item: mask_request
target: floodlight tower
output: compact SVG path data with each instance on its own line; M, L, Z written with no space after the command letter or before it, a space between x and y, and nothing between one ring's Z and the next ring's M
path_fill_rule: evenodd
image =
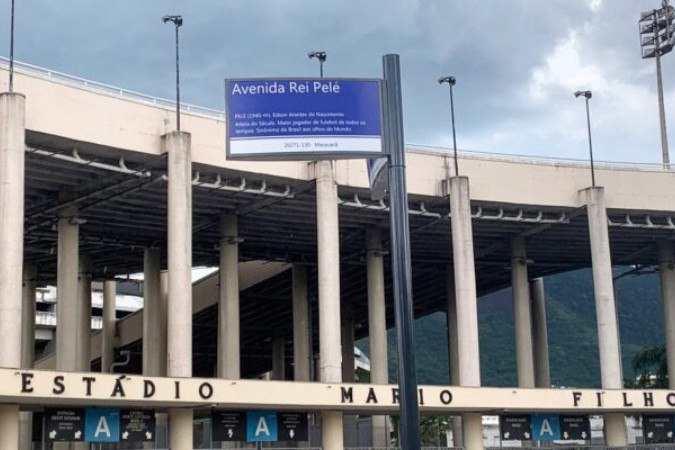
M641 43L642 59L654 58L656 62L657 84L662 152L662 160L664 168L669 169L670 165L663 94L663 88L661 68L661 57L666 54L672 51L675 42L673 20L675 13L673 6L669 5L669 0L662 0L662 8L653 10L642 12L639 21L639 34L641 37Z
M318 60L320 64L320 78L324 77L323 67L325 60L326 62L327 55L325 51L313 51L308 53L308 58L312 59L314 58L318 59Z

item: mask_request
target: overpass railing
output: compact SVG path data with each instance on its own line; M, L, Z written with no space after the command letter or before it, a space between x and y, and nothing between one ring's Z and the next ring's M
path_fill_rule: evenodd
M165 99L118 87L90 80L26 63L15 61L14 65L17 72L78 88L121 98L128 100L168 109L175 109L175 100ZM582 159L524 155L478 151L458 150L458 154L463 158L496 161L513 162L574 167L589 167L589 161ZM593 161L596 169L652 171L658 172L669 171L663 164L602 161ZM206 116L224 121L224 111L194 105L181 102L181 111ZM415 144L408 144L408 150L425 153L442 154L449 154L451 149ZM0 66L8 68L10 62L7 58L0 56Z
M60 72L51 70L30 64L14 61L14 66L16 72L64 84L73 87L105 94L160 107L170 109L175 108L175 100L171 100L152 96L131 90L121 88L67 74ZM183 103L181 103L181 110L187 112L194 113L224 120L224 112L214 109ZM0 56L0 66L8 68L10 61L6 58Z

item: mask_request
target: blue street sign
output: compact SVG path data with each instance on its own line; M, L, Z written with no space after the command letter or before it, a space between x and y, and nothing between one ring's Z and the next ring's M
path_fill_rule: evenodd
M559 416L555 414L550 414L536 413L532 415L531 424L532 436L532 440L547 441L561 440L561 434Z
M102 443L109 442L118 442L120 435L120 413L119 409L105 408L87 408L85 412L85 441Z
M275 442L278 438L277 413L273 411L247 411L247 441L252 442Z
M378 156L383 154L381 96L381 80L333 79L274 79L252 80L225 80L226 122L226 146L228 158L253 160L326 159Z

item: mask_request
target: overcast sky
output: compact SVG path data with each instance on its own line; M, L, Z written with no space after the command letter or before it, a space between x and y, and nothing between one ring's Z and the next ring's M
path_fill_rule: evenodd
M597 160L656 162L661 160L654 60L641 60L636 24L640 11L660 7L660 0L395 0L57 0L17 0L16 60L160 97L174 98L174 38L172 25L161 23L161 16L168 13L182 14L186 23L181 29L182 99L187 102L222 110L224 77L317 76L318 64L305 56L310 49L327 51L326 77L381 77L381 56L387 53L399 53L402 65L405 137L408 143L450 147L451 143L448 86L439 87L436 81L440 75L454 75L458 81L454 92L459 149L478 151L577 158L586 158L588 150L583 100L572 97L576 89L592 89L591 112L594 149ZM668 126L675 149L675 55L669 54L663 60ZM8 56L10 0L3 0L0 54Z

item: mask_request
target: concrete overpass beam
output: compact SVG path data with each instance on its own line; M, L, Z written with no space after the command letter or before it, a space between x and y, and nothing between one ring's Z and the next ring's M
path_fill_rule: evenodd
M371 382L375 384L388 384L388 364L386 319L385 286L381 229L368 226L366 230L366 249L368 304L369 336L370 348ZM372 417L372 425L373 447L387 447L389 443L388 435L387 416L378 415Z
M603 187L591 187L582 191L583 198L587 208L591 253L599 348L602 387L606 389L621 389L623 385L618 324L614 290L606 207ZM611 447L619 447L627 445L627 433L624 415L619 413L608 413L604 415L605 431L605 444Z
M168 377L192 377L192 284L191 280L192 244L191 135L185 132L176 131L164 135L164 151L168 153L168 271L168 322L167 343ZM191 450L193 443L193 414L191 409L174 409L169 409L169 440L171 450Z
M459 385L475 387L480 386L480 366L476 286L471 210L469 191L469 181L467 177L455 176L450 179L450 200L454 277L457 319ZM482 450L483 446L482 435L482 424L481 413L464 413L462 419L463 431L462 436L466 450Z
M538 278L531 281L530 286L530 290L532 301L531 306L532 324L532 331L534 350L535 386L538 388L551 388L549 364L548 344L544 285L543 278Z
M525 388L533 388L535 384L530 303L530 294L529 290L527 260L525 241L523 237L516 237L511 240L511 276L513 305L515 340L517 364L518 386Z
M672 241L660 241L658 244L658 255L660 279L662 299L664 311L664 325L669 385L669 389L675 389L675 261Z
M220 291L218 311L218 336L217 373L218 377L229 379L237 379L241 378L240 367L240 311L238 265L238 246L239 242L237 218L235 215L222 215L220 221L220 269L219 273L220 281Z
M324 383L340 383L342 379L341 359L340 300L339 230L337 184L335 180L331 161L319 161L315 163L317 215L319 314L320 379ZM324 411L322 415L322 440L324 450L339 450L343 448L343 427L342 412Z

